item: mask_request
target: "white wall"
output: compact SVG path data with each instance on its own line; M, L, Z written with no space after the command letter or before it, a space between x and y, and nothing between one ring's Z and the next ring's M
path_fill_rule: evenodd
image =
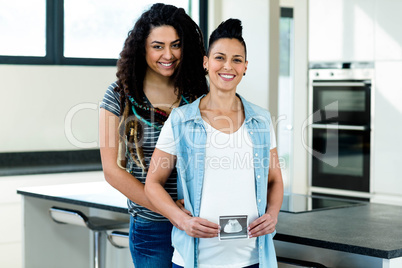
M103 96L108 85L115 80L116 67L65 66L17 65L0 65L0 83L1 87L0 94L0 123L1 127L0 136L0 152L6 152L60 150L75 150L82 146L88 146L97 147L98 137L98 111L97 107ZM66 135L65 130L71 133L70 137ZM65 128L66 120L70 118L69 122Z

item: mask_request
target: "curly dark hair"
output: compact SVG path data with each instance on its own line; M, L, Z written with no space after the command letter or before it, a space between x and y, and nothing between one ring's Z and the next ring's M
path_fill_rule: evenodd
M129 33L117 63L117 86L114 90L120 94L121 109L120 113L122 116L120 126L120 131L121 139L131 146L127 146L134 162L145 170L146 169L141 142L141 138L143 135L143 127L141 121L138 117L132 115L132 103L129 98L132 97L141 109L136 109L138 115L143 118L152 119L162 124L168 118L158 109L154 110L145 108L150 104L144 104L144 96L143 85L147 67L145 56L145 44L150 32L154 27L165 26L172 26L176 31L180 39L181 49L181 56L179 65L172 77L178 98L182 95L187 96L189 103L202 95L208 92L208 88L203 65L203 59L205 52L202 33L199 27L185 12L183 8L178 8L172 5L166 5L161 3L153 4L150 9L143 13Z

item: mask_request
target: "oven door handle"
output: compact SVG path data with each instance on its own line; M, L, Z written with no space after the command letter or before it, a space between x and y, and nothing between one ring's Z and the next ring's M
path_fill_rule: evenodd
M345 125L327 124L312 124L311 126L312 128L325 129L330 129L347 130L365 131L369 129L368 126L355 126Z
M313 82L312 84L313 88L314 86L329 87L364 87L369 85L363 82Z

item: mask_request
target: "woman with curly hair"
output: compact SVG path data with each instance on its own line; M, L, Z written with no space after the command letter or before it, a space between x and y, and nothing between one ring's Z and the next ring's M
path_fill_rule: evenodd
M109 86L101 104L100 127L101 156L104 175L107 182L127 197L130 216L130 249L135 267L170 267L173 250L171 243L171 235L172 225L168 219L157 213L156 209L146 197L144 191L144 185L151 157L162 126L173 108L189 103L208 91L203 62L205 51L201 30L182 8L163 4L154 4L148 11L144 12L129 33L117 64L117 81ZM174 169L164 187L173 200L177 200L177 186L176 181L177 173Z

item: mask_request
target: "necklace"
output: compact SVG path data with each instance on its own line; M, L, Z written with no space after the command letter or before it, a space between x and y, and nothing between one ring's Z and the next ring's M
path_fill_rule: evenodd
M138 106L137 107L145 110L154 112L158 115L162 116L165 118L169 117L168 116L168 114L160 110L156 109L152 107L144 106L137 103L134 99L134 98L128 95L128 97L130 101L133 105L132 106L132 110L135 116L141 121L147 125L156 129L160 131L161 129L161 127L145 119L137 113L137 112L134 106ZM187 105L189 103L186 98L182 95L181 96L182 98Z

